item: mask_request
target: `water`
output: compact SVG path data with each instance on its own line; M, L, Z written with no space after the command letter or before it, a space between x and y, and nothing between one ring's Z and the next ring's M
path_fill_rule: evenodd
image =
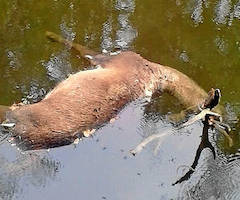
M153 199L239 199L240 193L240 165L239 158L240 140L239 135L240 125L236 121L240 114L239 65L240 54L239 15L239 1L221 0L217 1L203 0L175 0L163 1L151 0L147 1L121 0L112 1L108 0L37 1L0 0L0 105L10 105L16 102L33 103L42 99L46 93L69 74L81 70L87 69L87 62L83 60L73 51L62 45L48 41L45 36L45 31L52 31L62 35L70 40L80 43L96 51L133 50L149 60L173 67L187 74L206 90L212 87L219 87L223 94L222 103L228 111L226 117L233 129L234 146L230 149L222 136L213 132L209 133L211 141L216 150L217 156L214 161L211 151L203 150L196 170L189 180L175 186L171 185L187 171L176 171L180 165L192 165L201 138L202 124L197 123L168 137L163 142L158 152L154 153L157 144L156 140L134 158L128 152L146 137L173 127L166 118L168 112L178 112L183 109L173 97L166 95L155 97L148 105L136 102L128 106L120 113L117 121L100 129L93 138L85 139L75 147L74 145L43 151L21 153L7 142L1 143L0 170L0 199L87 199L91 200L102 199Z

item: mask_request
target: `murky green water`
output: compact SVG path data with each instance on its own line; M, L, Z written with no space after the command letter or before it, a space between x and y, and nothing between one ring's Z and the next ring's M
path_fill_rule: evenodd
M166 96L156 98L149 105L133 104L128 106L120 115L120 119L115 123L102 128L93 139L85 140L75 148L71 146L54 149L49 152L33 152L22 155L13 147L6 142L0 146L0 199L115 199L240 199L240 171L239 154L240 142L239 135L240 125L230 122L240 115L240 94L239 90L240 62L240 1L221 0L217 1L209 0L173 0L165 1L150 0L146 1L134 0L75 0L70 1L50 0L41 1L31 0L0 0L0 105L10 105L16 102L32 103L40 100L52 88L71 73L81 70L87 67L85 62L74 52L59 44L48 41L45 36L45 31L53 31L69 39L87 46L96 51L113 51L117 49L129 49L139 53L149 60L173 67L187 74L206 90L212 87L219 87L223 93L222 104L227 107L229 121L234 130L234 147L230 149L220 135L210 133L211 140L217 151L217 157L215 161L211 153L205 150L201 155L197 169L190 180L175 186L171 186L182 173L175 170L181 165L191 165L200 141L202 125L196 124L179 133L173 135L164 141L156 156L153 152L156 145L151 145L139 155L133 157L127 152L148 135L159 132L172 127L164 115L168 112L175 112L183 109L172 97ZM224 156L223 151L228 153Z

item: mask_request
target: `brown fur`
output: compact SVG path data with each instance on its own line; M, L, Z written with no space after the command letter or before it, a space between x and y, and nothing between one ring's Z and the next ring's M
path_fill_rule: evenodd
M204 100L207 95L200 87L184 74L174 69L147 61L138 54L131 52L123 52L115 56L106 56L96 55L91 62L102 67L92 70L82 71L70 76L70 77L62 82L53 90L40 102L35 104L22 106L18 107L7 113L7 121L16 123L13 131L16 138L29 149L35 149L55 147L72 143L77 137L81 137L84 131L95 128L109 121L121 109L128 103L138 98L146 95L150 95L157 90L166 91L174 95L180 100L182 104L189 106L196 105Z

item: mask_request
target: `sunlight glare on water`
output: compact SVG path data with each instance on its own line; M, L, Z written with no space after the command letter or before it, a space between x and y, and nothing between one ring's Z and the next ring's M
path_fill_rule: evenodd
M207 91L212 87L221 89L223 95L221 104L225 106L227 113L225 117L233 130L234 146L230 149L223 137L213 131L209 132L210 141L215 148L217 156L215 161L211 152L204 148L196 169L189 180L175 186L171 185L188 171L188 167L177 171L178 167L182 165L192 166L201 138L202 126L201 121L183 130L175 131L158 146L158 142L154 141L134 157L128 152L148 136L175 129L168 119L168 114L180 112L183 108L177 100L168 95L154 97L150 103L134 102L121 111L117 120L112 124L108 124L97 131L93 138L84 139L76 146L72 145L44 151L20 152L15 145L6 141L1 143L0 170L0 199L83 199L94 200L101 199L128 200L183 199L240 199L240 139L239 135L240 97L239 89L240 61L240 1L220 0L213 1L209 0L151 0L147 1L133 0L73 0L69 1L51 0L40 1L34 0L0 0L0 105L9 105L20 102L27 104L40 101L53 87L72 73L93 67L68 47L49 41L45 36L45 31L51 31L61 35L71 41L79 43L99 52L114 52L120 50L131 50L140 54L146 59L172 67L185 73ZM6 137L1 130L0 138Z

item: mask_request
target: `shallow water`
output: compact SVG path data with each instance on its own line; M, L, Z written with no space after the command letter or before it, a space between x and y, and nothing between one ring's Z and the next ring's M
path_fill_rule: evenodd
M70 50L66 47L46 39L45 31L53 31L69 39L87 46L96 51L133 50L149 60L173 67L187 74L206 90L212 87L220 88L223 95L221 103L225 106L228 112L226 117L233 129L234 146L230 149L222 136L214 132L209 132L210 140L215 148L217 156L214 161L211 151L203 150L196 169L190 179L181 184L171 185L188 170L182 167L177 173L178 166L192 164L201 139L202 123L197 123L171 135L164 140L158 151L154 153L157 145L156 141L147 146L142 152L134 157L128 152L146 137L173 128L165 116L170 112L174 113L183 109L173 97L166 95L156 97L149 103L135 102L125 108L119 115L119 120L100 129L93 138L85 139L76 146L69 146L43 151L21 153L7 142L0 145L0 199L59 199L132 199L240 199L240 187L240 140L239 135L240 125L236 120L240 115L239 69L240 51L240 2L227 0L212 1L208 0L175 0L163 1L151 0L147 1L121 0L112 1L106 0L84 0L66 1L54 0L40 1L0 0L0 105L10 105L15 102L34 103L43 98L49 90L71 73L88 68L87 63L78 56L76 52Z

